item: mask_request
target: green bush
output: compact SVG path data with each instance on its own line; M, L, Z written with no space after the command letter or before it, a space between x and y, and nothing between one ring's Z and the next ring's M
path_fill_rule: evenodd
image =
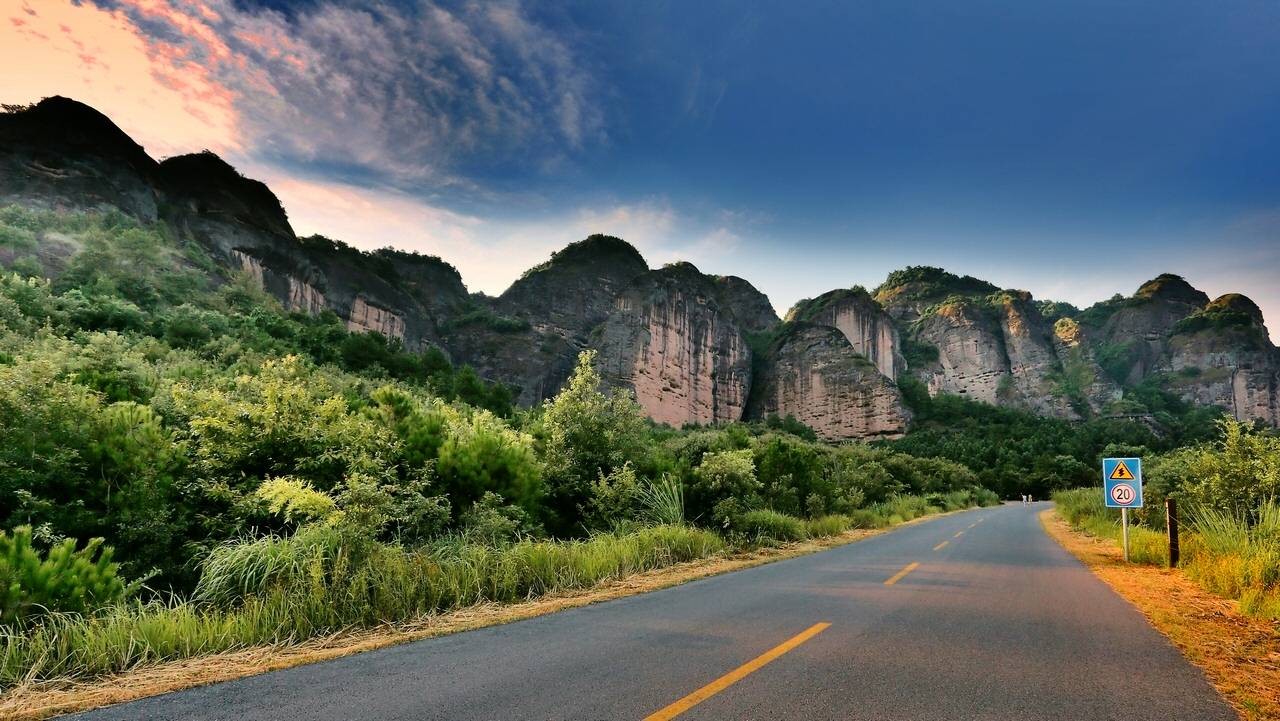
M601 475L608 476L629 462L636 467L643 466L648 454L646 424L640 407L628 393L619 389L609 397L600 392L601 378L594 368L595 351L580 353L577 366L565 389L547 404L541 419L540 435L544 438L542 459L545 467L546 491L545 505L548 517L548 529L559 535L566 535L581 528L582 510L589 505L593 485Z
M126 586L117 574L118 564L112 562L113 548L103 545L103 538L93 538L79 551L75 539L66 539L53 546L45 555L32 548L32 529L28 526L17 527L11 535L0 529L0 624L16 624L33 615L62 612L83 613L117 601L125 596Z
M706 516L708 521L722 525L742 508L758 504L758 493L764 486L757 480L752 451L748 450L703 453L701 463L694 471L694 480L690 488L690 495L696 518Z
M732 527L735 532L743 534L748 538L758 542L763 541L789 542L804 540L808 536L805 522L792 516L770 510L752 510L732 519Z

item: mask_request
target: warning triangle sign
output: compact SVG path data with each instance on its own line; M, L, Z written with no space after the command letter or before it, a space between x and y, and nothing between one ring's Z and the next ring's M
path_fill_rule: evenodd
M1125 463L1121 461L1115 467L1109 477L1109 480L1123 480L1121 481L1135 480L1134 476Z

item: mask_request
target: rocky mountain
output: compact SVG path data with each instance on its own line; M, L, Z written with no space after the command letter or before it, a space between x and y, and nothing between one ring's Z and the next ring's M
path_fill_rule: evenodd
M629 389L656 422L709 424L792 414L828 440L897 437L906 432L911 416L899 387L918 382L932 394L951 394L1071 420L1149 412L1125 396L1125 387L1155 386L1192 404L1221 407L1239 419L1259 419L1276 426L1280 363L1256 304L1237 294L1211 300L1178 276L1164 274L1141 286L1131 297L1118 296L1082 310L935 268L916 267L894 272L872 293L860 287L838 289L798 303L781 321L767 297L741 277L707 275L685 262L653 270L635 248L620 238L597 234L568 246L526 273L497 298L469 293L456 269L442 259L390 250L363 252L328 237L297 238L278 199L265 184L244 177L211 152L156 161L101 113L70 99L51 98L29 108L0 114L0 207L13 204L64 211L120 212L147 225L163 222L199 245L226 280L243 273L293 310L336 313L351 331L376 331L417 351L433 344L487 378L516 388L518 402L528 407L557 393L582 350L596 350L600 373L613 387ZM46 236L33 251L51 276L76 247ZM0 247L0 265L17 261L17 249Z
M743 419L752 380L752 354L748 341L731 309L720 298L716 282L689 263L677 263L638 275L622 290L594 345L599 348L598 363L602 376L616 385L633 390L637 400L656 421L678 426L687 423L721 423Z
M911 414L904 406L898 387L871 359L857 351L844 332L837 327L796 321L786 328L771 351L761 393L760 415L775 413L781 416L793 415L828 441L837 441L858 438L896 438L905 434Z

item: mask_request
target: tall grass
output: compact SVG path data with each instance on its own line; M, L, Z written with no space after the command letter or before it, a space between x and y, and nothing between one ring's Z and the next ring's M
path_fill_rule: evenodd
M0 627L0 687L59 677L89 677L114 673L145 665L267 644L291 644L343 630L404 621L485 601L518 601L557 591L586 588L611 579L716 554L727 546L717 534L687 527L659 526L624 535L600 535L584 541L516 543L503 548L448 543L420 552L354 539L332 529L310 529L289 538L272 538L226 545L211 555L196 603L176 601L117 605L90 616L55 614L28 628Z
M1052 498L1056 505L1057 512L1070 524L1096 537L1122 543L1123 535L1120 509L1106 507L1101 488L1083 488L1055 493ZM1141 525L1137 525L1131 516L1129 532L1131 562L1150 565L1164 565L1168 563L1167 537L1164 532Z
M1257 509L1254 520L1212 508L1189 508L1180 541L1181 565L1187 576L1212 593L1240 601L1242 612L1280 621L1280 504L1270 500ZM1069 523L1095 536L1120 541L1119 510L1105 507L1100 488L1060 492L1053 496L1059 514ZM1139 524L1130 527L1130 558L1137 563L1167 564L1167 534Z
M1280 504L1273 500L1264 503L1257 510L1252 525L1247 519L1217 509L1199 509L1191 515L1192 533L1183 545L1184 567L1187 575L1211 592L1240 601L1242 612L1280 621Z
M466 607L483 601L514 602L558 591L587 588L612 579L718 554L730 546L719 534L673 523L575 541L525 541L485 545L461 536L447 537L418 550L378 543L353 532L320 525L305 527L290 537L268 537L225 544L207 557L194 598L122 603L91 614L50 614L25 626L0 627L0 692L21 683L70 677L91 678L149 665L265 645L289 645L345 630L411 621L424 615ZM946 510L987 503L981 492L961 492L927 498L898 496L866 509L806 521L769 510L752 511L739 518L734 536L752 546L837 535L851 528L878 528ZM682 521L683 502L678 483L661 482L649 488L643 503L652 518Z

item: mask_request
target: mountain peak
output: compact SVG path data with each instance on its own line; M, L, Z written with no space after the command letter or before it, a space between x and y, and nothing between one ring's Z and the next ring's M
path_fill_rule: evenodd
M1209 304L1209 298L1206 294L1190 285L1183 277L1169 273L1164 273L1145 283L1135 292L1134 299L1160 299L1183 303L1201 308Z

